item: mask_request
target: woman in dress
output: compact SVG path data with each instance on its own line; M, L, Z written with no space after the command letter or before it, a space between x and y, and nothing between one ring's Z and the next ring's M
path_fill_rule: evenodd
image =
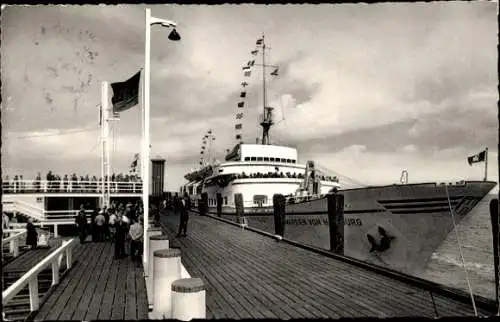
M27 231L26 244L30 246L32 250L36 249L38 240L38 234L35 227L33 223L33 219L31 217L28 221L27 226L26 225Z

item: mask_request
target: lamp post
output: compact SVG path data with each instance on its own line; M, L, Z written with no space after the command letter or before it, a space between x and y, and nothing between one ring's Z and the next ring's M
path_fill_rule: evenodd
M149 223L149 189L150 177L149 164L150 159L149 155L150 149L150 58L151 36L151 26L158 24L165 27L172 27L174 28L168 37L170 40L175 41L180 40L180 37L175 30L176 24L175 22L168 20L152 17L150 8L145 8L145 50L143 99L144 109L144 118L142 148L142 160L141 164L142 168L143 190L142 197L143 201L144 223L143 261L145 273L148 269L149 239L147 234Z

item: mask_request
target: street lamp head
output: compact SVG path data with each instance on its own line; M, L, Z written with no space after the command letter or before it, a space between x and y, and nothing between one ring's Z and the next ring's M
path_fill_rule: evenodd
M175 28L171 31L171 32L168 37L169 40L175 41L179 41L181 38L179 34L177 32Z

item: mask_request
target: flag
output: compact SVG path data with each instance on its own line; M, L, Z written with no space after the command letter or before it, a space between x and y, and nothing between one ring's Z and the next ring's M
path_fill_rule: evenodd
M258 50L254 50L250 52L252 53L251 54L255 56L256 55L258 54Z
M486 159L487 155L487 151L485 150L475 155L468 157L468 162L471 167L473 163L484 162Z
M251 71L245 71L244 76L246 77L250 77L251 73Z
M237 134L235 138L237 139L235 140L241 140L241 134Z
M236 119L242 119L243 117L243 113L237 113L236 115Z
M242 67L242 70L249 70L250 68L250 66L246 66Z
M202 151L200 151L200 154L204 154L204 152Z
M139 98L139 90L141 71L139 71L133 76L125 82L120 82L112 83L111 85L113 92L112 102L113 106L113 113L122 112L129 109L138 104Z
M271 74L271 75L276 76L278 75L278 68L276 68Z
M238 130L242 128L242 124L236 124L235 127L236 130Z
M248 62L248 66L254 66L255 62L255 60L250 61Z
M256 45L262 45L263 41L263 38L260 38L262 39L258 39L256 42Z
M202 146L202 150L205 150L205 146Z
M240 98L245 98L246 96L246 92L241 92L240 94Z
M239 102L238 104L238 108L243 108L244 106L244 102Z
M208 132L208 134L212 134L212 130L210 130L212 129L208 130L207 134Z
M130 166L131 168L135 168L137 165L137 160L133 160Z
M240 84L244 87L248 86L248 83L244 81L245 82L243 82Z

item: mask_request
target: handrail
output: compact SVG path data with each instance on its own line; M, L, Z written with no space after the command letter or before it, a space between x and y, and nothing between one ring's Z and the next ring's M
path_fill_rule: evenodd
M103 181L87 181L57 180L53 181L41 180L14 180L10 179L2 181L2 189L4 193L8 193L29 192L33 193L50 192L67 192L71 193L92 192L97 193L101 192ZM104 180L105 189L107 189L108 183L112 193L121 193L134 192L138 193L141 192L143 183L141 180L133 181L112 181Z
M2 244L4 245L9 242L9 252L11 253L13 257L18 257L19 255L19 239L24 238L28 231L24 230L10 236L2 239Z
M63 255L66 254L66 269L70 269L72 265L72 249L77 242L76 238L71 240L64 242L60 247L45 258L21 277L13 284L4 291L2 293L2 302L4 306L11 300L27 285L29 286L30 306L31 311L39 310L40 302L38 291L38 276L47 266L52 265L52 286L59 284L59 277L60 261Z

